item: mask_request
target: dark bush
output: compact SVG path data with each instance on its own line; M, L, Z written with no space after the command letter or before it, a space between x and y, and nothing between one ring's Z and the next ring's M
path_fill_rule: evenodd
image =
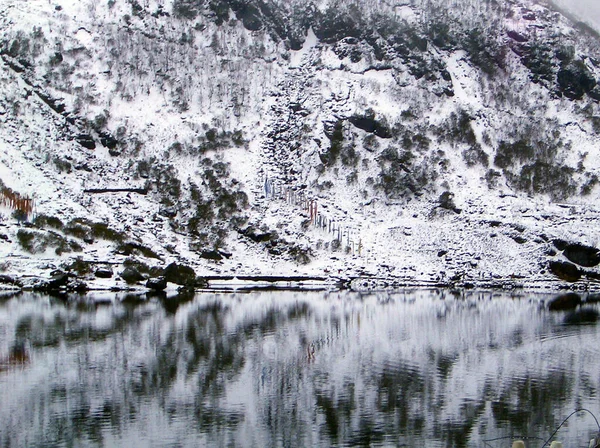
M472 119L465 110L461 110L457 113L451 113L447 123L446 128L442 128L437 132L443 137L452 142L459 143L464 143L470 145L474 145L478 143L471 124Z
M584 95L592 90L596 86L597 82L593 75L586 66L583 61L579 60L565 65L558 71L557 78L558 87L563 94L568 98L577 100L582 99Z
M39 228L43 228L50 227L58 230L62 230L64 226L63 222L59 218L41 214L35 217L33 221L34 226Z
M534 83L539 83L543 82L548 83L553 83L555 70L553 62L553 56L552 49L546 42L536 41L520 47L521 59L522 63L530 70L531 78Z
M36 234L27 230L19 229L17 233L17 239L21 247L26 251L32 253L34 252L34 241L36 237Z
M338 8L332 5L325 12L318 14L313 26L315 35L323 42L330 44L335 43L344 38L350 37L359 38L361 35L361 27L357 20L360 17L352 17Z
M553 165L539 161L537 161L532 164L523 166L519 175L507 175L511 185L520 190L525 191L531 194L535 193L540 194L550 194L553 199L561 200L573 195L576 191L576 185L573 179L574 169L566 166L558 165Z
M498 68L504 68L505 64L505 48L489 37L489 32L476 28L466 32L462 43L464 48L467 52L470 59L473 64L479 67L482 71L488 75L493 75L497 72Z
M338 119L329 133L326 129L326 134L330 141L330 148L324 153L320 154L321 162L326 166L330 166L334 165L338 158L343 146L344 137L343 126L343 121Z
M65 172L70 173L71 173L72 169L72 165L69 161L65 160L62 159L57 156L53 157L53 162L57 169L59 173Z
M534 148L530 143L523 139L511 143L504 141L500 142L494 161L495 165L500 168L507 168L515 164L515 162L522 162L531 160L535 154Z
M593 190L600 182L600 180L597 175L593 174L592 174L590 175L589 175L585 183L582 185L581 190L581 194L584 195L590 195Z
M78 252L82 250L82 248L77 242L68 240L62 236L55 233L35 231L35 232L19 229L17 236L19 243L23 249L32 254L45 252L50 247L55 248L55 253L58 255L75 251Z
M91 236L91 229L88 224L87 220L82 220L74 219L69 222L64 228L64 233L75 237L81 239L85 239Z
M78 257L65 267L67 270L76 272L79 275L85 275L90 273L92 269L92 265L84 260L80 257Z
M215 22L219 27L224 23L229 20L229 16L230 6L228 2L224 0L210 0L208 4L210 9L214 16Z
M305 265L310 263L312 254L310 248L304 248L297 245L292 245L288 250L288 252L294 261L299 264Z
M490 189L497 187L499 181L502 176L502 174L498 171L493 169L489 169L486 173L485 178L487 184Z
M128 236L124 233L110 228L106 223L98 222L90 224L91 233L94 238L97 238L115 242L123 242Z
M356 166L360 159L360 157L356 150L354 145L347 145L342 148L340 155L340 159L343 165L348 166Z

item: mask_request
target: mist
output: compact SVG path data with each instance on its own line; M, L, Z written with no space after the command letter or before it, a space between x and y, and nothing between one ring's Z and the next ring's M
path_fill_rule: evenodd
M572 13L579 19L587 23L598 31L600 32L600 1L596 0L552 0L552 2Z

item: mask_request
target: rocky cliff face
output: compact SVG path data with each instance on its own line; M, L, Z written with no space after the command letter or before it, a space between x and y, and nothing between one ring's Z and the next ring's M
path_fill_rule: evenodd
M0 109L0 176L4 209L2 251L5 271L70 265L78 257L96 263L135 261L150 265L186 261L201 273L224 272L372 274L410 281L469 282L525 278L533 283L561 277L555 269L569 258L552 241L589 247L597 245L596 214L599 151L595 142L599 129L600 72L597 34L546 7L527 1L473 2L468 1L354 2L244 1L232 0L114 1L9 2L1 13ZM34 199L33 214L17 206L7 198ZM595 266L578 266L579 279L594 280ZM29 227L17 227L17 219L30 221Z

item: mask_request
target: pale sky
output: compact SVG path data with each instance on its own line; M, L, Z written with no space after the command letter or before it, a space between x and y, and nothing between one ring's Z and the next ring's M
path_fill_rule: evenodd
M582 20L595 27L600 33L600 0L553 0L556 4L569 10L579 17Z

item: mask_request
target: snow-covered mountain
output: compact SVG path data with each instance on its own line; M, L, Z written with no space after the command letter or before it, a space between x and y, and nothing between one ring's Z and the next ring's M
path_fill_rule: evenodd
M524 281L531 285L553 279L594 281L597 277L598 207L600 64L599 37L590 27L574 23L547 5L524 0L294 1L272 0L4 0L0 15L0 172L3 219L0 229L1 268L6 274L49 273L58 267L84 270L112 263L133 265L142 270L176 261L193 266L198 274L330 274L350 277L369 274L416 282Z

